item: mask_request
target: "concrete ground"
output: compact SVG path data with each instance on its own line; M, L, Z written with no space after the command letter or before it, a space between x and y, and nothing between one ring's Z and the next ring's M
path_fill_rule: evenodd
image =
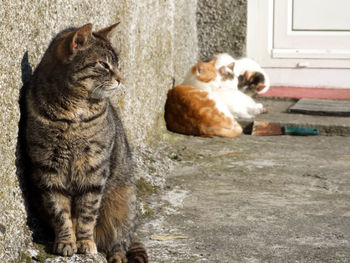
M257 119L283 124L291 124L319 128L321 135L304 137L298 136L267 136L261 137L245 135L233 139L217 138L203 138L166 133L156 154L160 160L159 181L165 181L165 186L154 194L142 197L149 205L145 211L151 215L142 220L139 230L140 239L145 243L149 254L149 263L187 263L208 262L212 263L257 262L350 262L350 136L350 117L312 116L286 113L287 109L294 104L295 100L282 100L260 99L262 103L268 107L269 113L257 117ZM101 255L91 256L76 255L71 258L56 257L38 261L48 263L77 262L106 262ZM171 163L172 169L166 173L166 159ZM249 126L253 121L242 121L242 126Z
M293 125L306 127L315 128L319 129L321 135L331 135L350 136L350 117L322 116L312 115L298 114L294 114L288 113L288 109L298 101L294 99L273 99L261 98L257 100L262 103L268 109L268 113L257 116L256 119L261 120L267 121L283 125ZM243 126L248 124L253 121L242 121Z
M147 198L154 213L143 221L140 230L140 236L147 246L151 262L157 263L168 262L216 262L221 263L230 262L350 262L350 138L343 136L311 136L307 137L289 136L272 136L260 137L245 135L233 139L217 138L202 138L168 133L169 152L163 154L173 159L174 167L166 177L166 188ZM307 124L312 121L315 126L323 127L327 130L343 131L348 128L337 123L349 123L349 118L338 119L334 117L296 116L283 113L291 101L276 101L264 100L264 104L270 104L270 115L260 116L262 120L291 121Z

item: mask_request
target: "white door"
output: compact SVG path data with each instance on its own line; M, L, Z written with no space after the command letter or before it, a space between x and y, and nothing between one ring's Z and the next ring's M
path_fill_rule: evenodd
M248 24L247 55L254 59L264 67L270 76L272 85L286 86L319 87L350 88L350 0L248 0Z

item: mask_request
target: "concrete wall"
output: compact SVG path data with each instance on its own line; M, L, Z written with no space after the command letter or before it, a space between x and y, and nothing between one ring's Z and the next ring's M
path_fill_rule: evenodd
M163 117L163 109L167 91L172 85L173 79L180 84L189 67L197 61L198 57L205 58L217 52L225 51L238 55L244 54L245 26L245 1L240 0L224 1L212 1L198 0L198 9L196 0L83 0L29 0L13 1L1 1L0 15L2 19L0 29L0 165L0 262L26 262L27 256L34 252L31 233L26 224L26 213L22 195L17 176L22 174L16 153L18 126L20 115L18 100L23 81L28 81L31 72L39 62L52 37L58 32L70 26L79 26L89 22L93 22L95 30L107 26L117 21L121 21L115 43L121 50L121 65L126 82L123 89L119 90L112 98L121 115L134 151L136 164L140 167L148 162L143 156L151 142L161 137L165 129Z
M200 59L205 60L212 57L213 54L226 52L236 57L241 57L245 55L246 47L247 8L247 0L198 0L197 17L198 43L200 55Z
M137 161L142 162L139 157L141 152L153 138L159 137L164 130L162 114L167 90L171 87L173 77L179 82L187 70L196 60L198 52L197 47L195 11L196 11L196 0L149 0L145 1L131 0L88 0L84 1L72 0L57 1L23 0L19 1L2 1L0 11L1 22L0 27L0 127L0 262L20 262L20 258L28 255L32 247L31 234L26 225L26 215L21 192L16 175L16 148L18 125L20 114L18 102L19 92L22 85L22 78L27 81L31 70L35 68L53 36L64 28L82 25L91 21L96 29L121 21L118 35L115 42L121 49L122 69L126 80L125 87L112 98L120 112L127 130Z

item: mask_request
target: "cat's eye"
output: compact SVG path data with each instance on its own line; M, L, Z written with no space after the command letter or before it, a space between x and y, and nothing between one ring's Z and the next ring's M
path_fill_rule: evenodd
M110 70L110 65L109 67L108 63L101 61L99 61L99 64L105 68L105 69Z

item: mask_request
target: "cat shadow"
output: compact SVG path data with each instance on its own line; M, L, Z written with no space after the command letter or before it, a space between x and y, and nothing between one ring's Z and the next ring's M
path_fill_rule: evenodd
M28 51L26 51L23 56L21 63L22 85L19 95L19 99L20 117L18 129L18 135L16 149L16 173L20 188L22 192L25 207L27 215L27 225L32 232L32 236L34 243L43 244L46 251L50 249L47 245L52 242L53 236L52 230L47 225L41 218L38 212L40 201L40 199L30 179L31 175L31 166L29 157L26 151L26 145L25 134L27 125L26 121L27 117L25 95L27 93L32 75L32 69L29 62Z

